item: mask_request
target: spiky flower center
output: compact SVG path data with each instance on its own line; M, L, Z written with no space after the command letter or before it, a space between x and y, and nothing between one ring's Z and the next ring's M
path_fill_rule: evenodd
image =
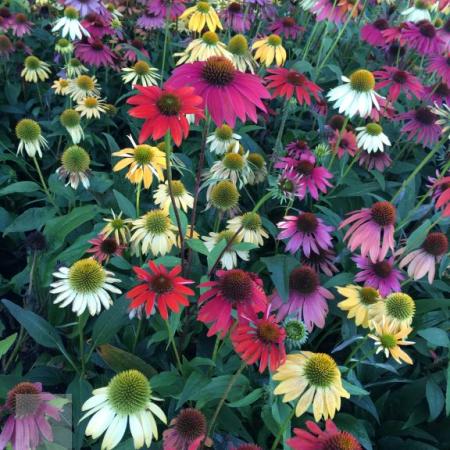
M375 83L375 79L373 75L370 71L364 69L360 69L352 73L350 77L350 84L353 90L359 92L368 92L374 89Z
M236 2L231 2L228 6L228 11L232 13L232 14L236 14L241 12L241 8L242 9L240 4Z
M102 253L107 255L110 256L115 254L118 249L118 245L115 239L113 238L107 238L103 239L100 245L100 249Z
M214 46L215 45L219 42L219 38L217 34L215 32L211 31L206 31L208 32L203 33L202 38L203 41L208 45Z
M233 303L242 303L251 302L253 295L253 281L249 274L240 269L232 269L234 270L229 270L223 274L218 282L219 288L225 298L226 299Z
M306 160L302 160L297 163L296 167L297 171L300 175L307 176L311 175L314 169L315 165L311 162Z
M268 46L269 45L275 47L281 46L282 45L282 41L281 37L275 34L271 34L267 39Z
M242 217L242 227L247 230L256 231L260 230L262 226L262 223L261 218L258 213L252 212L246 212Z
M8 392L6 403L6 407L11 411L13 411L16 416L21 417L33 415L36 411L41 402L39 390L31 382L23 382L18 384Z
M395 224L396 216L396 210L394 206L390 202L384 201L380 201L373 204L371 208L371 213L373 221L382 227L393 225Z
M142 166L145 165L150 164L153 160L155 154L154 149L152 146L145 144L139 144L141 145L137 145L134 149L134 159L136 163Z
M246 38L242 34L238 34L234 36L233 36L230 40L227 47L230 52L234 55L241 56L245 55L248 51L248 42Z
M373 262L372 268L377 277L384 279L389 277L392 272L393 268L392 264L388 261L383 260L385 261L381 261L374 263Z
M397 340L395 336L386 332L379 337L380 341L381 344L383 348L390 349L394 348L397 344Z
M75 292L83 294L94 293L98 291L102 286L105 280L106 276L105 270L103 268L94 258L87 258L86 259L82 259L74 263L69 270L69 282L71 287Z
M290 17L285 17L282 19L282 23L284 27L289 28L294 27L296 24L296 22L294 18Z
M375 289L371 287L364 287L360 289L360 298L361 302L365 305L372 305L375 303L380 300L380 296L379 292Z
M420 34L426 38L431 39L435 38L436 34L436 30L432 23L427 20L423 20L417 23L417 24Z
M317 230L319 223L317 218L314 213L306 212L304 212L299 215L297 219L297 223L296 223L298 231L305 233L313 233Z
M238 171L242 170L244 168L245 162L244 158L238 153L231 152L224 155L222 162L225 168L230 169L228 170Z
M140 372L136 370L128 370L119 373L111 379L108 385L107 392L110 405L114 411L122 415L129 415L137 413L144 410L149 402L151 397L151 388L148 379Z
M110 221L110 225L113 230L117 231L122 230L125 226L125 221L122 219L118 217L116 217Z
M94 109L98 107L98 102L97 98L93 97L86 97L83 102L84 106L89 109Z
M66 7L64 11L64 16L70 20L74 20L78 19L79 15L77 10L73 7L69 7L71 6L67 7Z
M231 181L227 180L222 180L213 187L211 191L211 202L213 206L219 209L224 210L228 210L235 207L238 203L240 195L235 185Z
M15 20L17 24L25 24L27 21L27 16L25 14L21 13L17 13L15 16Z
M95 83L93 79L90 76L86 75L81 75L76 78L75 83L77 88L82 91L87 92L92 91L95 87Z
M68 40L64 38L60 38L57 42L56 45L61 48L63 49L67 48L71 45L69 41Z
M235 69L232 62L228 58L220 56L212 56L207 59L202 68L202 76L206 82L212 85L217 86L225 86L229 84L233 81L235 74Z
M69 147L64 151L61 159L64 167L69 173L84 172L88 170L90 163L90 159L89 155L86 150L81 147L77 145L74 145Z
M35 56L32 55L25 58L25 67L29 70L33 71L39 69L41 65L41 60Z
M233 134L233 129L229 126L227 124L223 124L222 126L216 128L215 133L216 138L222 141L227 141L231 139Z
M447 252L448 248L448 240L447 236L443 233L439 232L433 232L429 233L422 245L423 249L428 253L434 256L438 257L443 255Z
M448 85L442 82L439 82L435 88L435 92L436 96L441 97L447 98L450 94L450 89Z
M302 266L292 270L289 279L289 288L297 293L304 295L312 294L316 291L319 285L319 278L316 272L311 267L307 266Z
M150 67L145 61L139 60L134 64L133 68L136 73L137 74L141 76L145 75L149 73Z
M379 124L375 123L370 123L366 125L366 131L369 135L374 136L379 136L383 131L383 129Z
M415 8L420 9L428 9L428 3L426 1L422 0L416 0L415 3Z
M275 343L279 342L281 333L281 329L277 324L270 321L266 319L261 319L257 324L257 328L256 332L259 339L265 343L269 344L271 343Z
M76 58L71 58L68 64L68 65L73 68L78 68L82 65L80 61Z
M174 196L175 197L179 197L183 196L186 192L185 186L184 185L181 181L177 180L173 180L171 183L172 192Z
M386 30L389 26L389 24L387 20L385 19L377 19L373 24L376 29L381 30L379 31Z
M182 105L179 97L171 93L163 93L157 101L156 105L162 114L168 116L175 116L179 114Z
M234 241L235 242L239 241L239 240L238 236L235 236L236 233L234 231L230 230L223 230L218 234L216 238L216 242L220 242L221 240L225 240L227 243L228 244L232 243Z
M90 44L92 50L99 52L103 51L104 47L104 45L100 39L94 39Z
M202 13L205 14L207 14L208 13L210 9L210 5L207 3L209 2L201 1L197 3L197 10Z
M318 353L312 355L305 364L304 369L304 375L310 384L315 387L323 388L328 387L336 381L338 369L336 363L329 355L322 353Z
M332 129L340 131L343 127L345 123L345 117L341 115L337 114L331 117L328 123L328 124Z
M15 130L17 138L25 142L30 142L37 141L41 135L41 129L38 123L31 119L22 119L16 126Z
M263 156L257 153L250 153L248 156L248 161L259 169L262 169L264 166L265 161Z
M284 328L286 333L286 337L291 340L294 341L303 341L307 335L307 331L305 326L302 321L294 320L290 320L285 324Z
M393 293L388 296L385 301L385 304L387 315L391 317L400 321L406 321L412 319L414 315L415 311L415 304L413 299L407 294L398 292L399 293Z
M288 74L286 76L287 82L295 86L302 86L304 85L306 81L306 77L302 74L294 70L289 70Z
M408 78L408 73L405 71L401 70L397 70L393 75L392 77L395 82L399 84L403 84L407 82Z
M80 119L81 121L80 115L76 110L72 109L67 109L61 114L60 119L60 121L63 126L67 128L72 128L77 127L80 123Z
M421 124L425 126L429 126L434 124L437 119L437 115L434 114L429 108L424 106L425 107L420 107L416 109L415 113L415 117L417 121Z
M347 432L343 431L339 431L338 433L330 437L324 442L323 446L323 450L361 450L361 447L359 443L353 435Z
M167 293L173 290L174 285L172 279L167 276L163 274L158 274L157 276L153 277L149 283L150 287L150 289L158 294L162 294Z
M148 212L145 217L145 227L148 232L153 234L158 235L166 233L169 229L170 225L170 220L168 216L161 210L154 210Z
M176 418L175 423L175 428L179 436L185 441L189 443L205 435L207 430L206 424L206 420L203 414L199 411L193 408L188 408L183 410L182 410Z

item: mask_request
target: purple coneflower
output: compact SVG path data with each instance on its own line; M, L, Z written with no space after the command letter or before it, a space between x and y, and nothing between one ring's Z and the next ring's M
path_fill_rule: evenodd
M409 22L405 23L401 31L401 37L407 46L417 51L421 55L426 56L440 53L444 46L444 42L440 36L437 33L436 29L432 23L427 20L423 20L416 23Z
M9 26L15 36L21 37L30 33L33 23L27 19L26 15L22 13L18 13L10 20Z
M98 67L103 66L110 67L114 64L114 60L115 56L109 47L104 44L101 40L97 39L89 39L86 41L77 43L75 47L75 56L84 63L92 65Z
M450 105L450 89L448 85L443 82L439 83L425 88L426 94L425 98L431 103L432 103L436 106L442 106L445 102L445 104Z
M356 137L352 131L344 130L342 132L335 130L333 135L330 137L329 142L332 151L337 154L338 158L342 158L346 154L352 157L357 153L358 149Z
M389 28L388 20L381 18L373 22L374 23L369 23L363 26L360 31L361 40L366 42L373 46L378 47L384 47L386 43L382 31Z
M100 0L64 0L64 5L73 7L79 11L81 17L85 16L92 12L97 13L101 12L103 8L102 7Z
M352 224L344 236L344 240L348 240L348 248L353 252L360 246L362 256L369 256L371 261L374 262L385 258L389 250L394 251L394 227L396 219L396 209L389 201L380 201L375 203L369 208L364 208L360 210L349 213L349 217L342 222L339 227L340 229L350 224Z
M384 66L382 70L374 71L375 77L378 81L374 89L380 89L385 87L389 87L388 95L388 99L395 103L401 92L405 93L408 99L412 98L411 93L417 98L419 99L423 96L424 89L419 79L413 75L406 71L398 69L397 67L388 66Z
M91 38L96 39L101 39L105 36L109 35L111 36L115 34L115 29L111 28L107 20L98 13L89 13L84 19L81 23L83 27L87 30Z
M130 40L129 45L135 48L141 52L142 54L148 58L150 58L150 56L148 52L144 47L144 43L141 39L135 38L135 39ZM140 58L134 50L130 48L127 48L123 56L124 59L130 62L135 62L140 59Z
M319 249L319 253L311 253L308 258L303 253L301 260L303 264L313 267L317 272L321 271L327 276L331 277L340 270L335 266L336 256L333 250L327 249Z
M241 4L237 2L230 2L227 7L220 12L219 16L225 26L231 28L234 32L239 33L243 33L247 32L250 28L253 17L253 13L249 12L245 13Z
M361 151L359 158L359 165L364 167L368 170L372 170L374 169L380 172L382 172L388 167L392 164L392 160L389 155L385 152L377 152L373 153L373 152L369 153L365 151Z
M192 408L188 408L180 411L180 413L171 421L170 426L163 434L163 450L196 450L200 448L202 442L205 438L207 430L207 425L205 417L199 410Z
M286 153L287 157L297 160L301 159L302 155L307 154L312 154L312 152L307 142L302 140L295 140L286 145L285 150L286 148Z
M335 0L317 0L310 10L311 13L316 14L316 21L329 21L334 23L339 24L343 22L345 17L345 11L337 6Z
M290 39L288 38L296 39L300 32L304 31L304 28L299 25L293 17L281 17L273 23L270 27L271 32L278 35L282 34L285 38Z
M450 85L450 53L444 55L434 55L429 58L429 63L427 67L427 72L432 74L435 73L439 77L440 77L442 81L448 85Z
M185 9L185 4L186 0L149 0L147 3L147 10L156 16L160 16L164 20L165 20L170 10L170 20L174 21L182 14Z
M137 26L142 28L146 30L159 29L164 28L165 19L163 15L154 13L155 12L146 11L137 19L136 24Z
M355 256L352 259L360 270L356 275L354 279L355 281L376 289L380 292L381 296L385 297L391 293L401 291L401 285L400 283L405 277L399 270L394 267L394 258L393 256L373 262L366 257L360 256Z

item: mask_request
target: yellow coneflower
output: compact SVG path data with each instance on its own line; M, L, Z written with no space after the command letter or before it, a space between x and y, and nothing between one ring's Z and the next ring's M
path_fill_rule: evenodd
M177 208L187 212L188 208L193 208L194 199L192 195L187 191L183 183L179 180L173 180L171 183L172 192ZM170 197L169 186L167 179L164 183L159 184L158 188L154 191L153 197L156 205L158 205L162 210L168 211L172 202Z
M271 35L266 37L255 42L252 47L252 50L256 50L255 55L255 59L259 61L266 66L270 66L274 60L277 66L281 66L285 63L287 56L286 51L282 45L282 38L275 34Z
M415 302L407 293L396 292L388 295L384 301L376 303L376 304L371 312L371 322L381 323L385 320L388 325L392 324L401 328L408 328L411 324L415 314Z
M61 95L64 96L68 94L69 82L69 80L61 78L58 78L60 79L54 81L51 87L55 92L57 95Z
M100 93L99 85L95 76L84 75L80 75L74 79L70 80L68 89L68 93L72 99L72 100L77 101L81 100L87 97L98 97Z
M123 68L122 71L123 72L122 79L125 83L129 83L133 86L137 84L144 86L153 86L158 84L158 79L160 79L160 75L158 73L158 69L151 67L146 61L138 60L132 67L128 68Z
M105 238L112 234L119 245L122 243L127 244L131 237L130 226L132 223L132 219L126 219L122 218L122 210L117 216L114 211L111 211L112 217L104 219L106 223L105 227L102 229L101 233Z
M181 15L180 18L182 20L190 18L187 25L189 30L201 33L206 25L209 31L214 31L218 28L223 29L222 25L216 12L208 2L204 1L199 1L196 5L186 9Z
M259 246L263 245L264 239L270 237L266 231L263 227L261 218L258 213L252 212L248 212L240 216L237 216L229 220L228 221L228 227L231 231L236 232L240 229L238 236L245 242L251 243L255 244Z
M31 82L36 83L39 81L44 81L49 78L50 70L49 64L45 63L35 56L32 55L25 58L24 65L21 75L27 82Z

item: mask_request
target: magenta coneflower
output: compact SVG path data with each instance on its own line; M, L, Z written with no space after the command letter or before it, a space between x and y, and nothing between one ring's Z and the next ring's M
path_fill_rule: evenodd
M427 72L432 74L436 74L436 76L440 77L442 81L448 85L450 85L450 53L445 55L434 55L429 58L429 63L427 67Z
M88 241L90 243L94 245L85 252L92 253L94 258L101 263L104 261L107 262L111 256L121 256L126 246L122 244L118 244L114 238L107 237L101 234Z
M99 14L95 13L89 13L84 19L81 23L83 27L87 30L91 38L96 39L101 39L107 35L114 35L115 31L111 28L105 18Z
M310 332L315 325L322 329L325 324L325 318L328 312L327 298L329 300L334 298L330 291L321 286L319 277L313 268L306 266L300 266L291 272L289 278L289 297L285 303L276 290L271 297L272 305L277 311L277 317L281 320L287 316L292 315L303 321Z
M311 105L311 95L318 101L320 98L320 92L323 90L317 85L308 79L304 74L292 69L277 68L275 69L267 69L268 74L265 78L269 81L266 88L274 89L272 96L274 98L278 96L283 96L289 99L295 94L298 102L301 106L304 103Z
M449 52L450 48L450 18L448 18L445 22L443 26L437 30L438 35L441 37L444 42L444 46L445 46L444 50ZM447 6L449 6L450 8L450 1L448 0L444 0L447 1Z
M250 28L251 24L251 20L253 20L253 13L249 12L245 14L243 6L237 2L230 2L227 7L220 12L219 16L223 23L225 27L231 28L234 32L239 33L243 33L247 32Z
M383 69L378 71L374 71L374 76L378 81L374 89L380 89L385 87L389 87L388 95L388 99L395 102L399 96L401 92L405 93L408 99L412 98L411 94L420 99L424 92L423 86L418 78L406 71L390 66L383 66Z
M15 36L21 37L30 33L33 23L27 19L26 15L22 13L18 13L10 20L9 26Z
M281 17L276 20L270 27L271 32L278 35L282 35L286 38L296 39L300 32L304 31L304 28L299 25L293 17Z
M146 2L147 9L149 12L161 17L165 20L170 10L170 20L174 21L182 14L185 9L186 0L150 0Z
M104 66L109 67L113 66L115 56L109 47L104 44L101 40L97 39L91 39L91 38L86 41L77 43L75 46L75 56L84 63L92 65L97 67Z
M390 119L394 118L396 114L396 110L391 100L384 98L380 97L379 99L380 111L373 107L369 117L373 122L379 122L382 117Z
M402 258L399 264L399 268L407 267L407 271L410 278L414 280L418 280L428 274L428 281L431 285L434 280L436 270L436 266L442 259L448 250L448 238L443 232L430 232L420 248L411 252ZM396 254L403 255L405 248L401 248Z
M448 85L443 82L439 83L425 88L426 94L425 99L436 106L441 106L444 104L450 105L450 89Z
M389 27L388 20L381 18L372 23L369 23L363 26L360 31L361 40L366 42L373 46L377 47L381 47L385 46L385 39L381 31L388 29Z
M346 154L352 157L357 153L358 149L357 143L356 136L352 131L344 130L342 132L335 130L333 135L330 137L329 142L332 151L337 154L338 158L342 158ZM336 148L337 144L339 146Z
M264 86L258 76L236 70L231 61L225 57L219 56L213 56L204 61L200 61L190 64L185 64L175 69L167 82L170 86L179 87L189 85L193 86L197 94L201 96L207 109L216 125L220 126L225 123L234 128L237 117L244 123L248 118L257 123L257 108L266 113L266 108L261 99L270 99L270 94Z
M218 333L221 338L224 338L234 322L232 311L236 309L238 317L252 311L261 312L265 310L267 302L266 296L263 290L263 284L261 279L255 274L238 269L230 270L218 270L216 273L216 281L211 281L200 284L199 288L210 288L200 296L198 302L201 306L198 315L198 320L206 324L213 323L207 335L211 336Z
M319 249L319 253L311 253L308 258L303 253L301 259L302 264L313 267L317 272L322 272L327 276L331 277L340 270L335 266L336 259L336 255L334 251L329 249Z
M401 286L400 282L406 277L394 266L394 258L393 256L373 262L366 257L360 256L354 256L352 259L360 270L356 275L354 279L355 281L376 289L380 292L381 296L385 297L393 292L401 292Z
M92 12L97 13L101 12L104 8L102 5L100 0L64 0L64 5L73 7L79 11L81 17L85 16Z
M300 249L308 258L312 252L317 254L322 250L328 249L332 246L331 241L332 241L331 232L334 228L324 224L323 220L319 218L313 213L300 211L298 216L285 216L283 220L276 225L283 230L278 234L278 239L287 240L286 250L293 254Z
M304 154L308 154L308 155L312 154L312 152L307 142L303 140L295 140L286 145L285 150L286 148L286 154L288 158L292 158L296 160L301 159L301 158Z
M205 416L198 410L193 408L188 408L180 411L180 413L172 420L168 429L163 432L163 450L196 450L200 448L202 442L205 438L207 430L207 425Z
M339 227L340 229L350 224L352 224L344 236L344 240L348 240L348 248L353 252L360 246L362 256L369 256L371 261L374 262L385 258L389 250L394 251L394 233L396 218L396 209L389 201L380 201L375 203L369 208L364 208L360 210L349 213L349 217L342 222Z
M345 17L345 11L337 6L337 1L333 0L317 0L313 6L311 7L310 12L316 15L316 21L329 21L334 23L339 24L343 22Z
M393 44L398 44L399 46L403 46L404 44L404 40L402 36L402 31L405 27L407 23L402 23L395 27L391 27L383 30L381 30L381 32L385 40L386 45Z
M438 35L435 27L429 20L423 20L416 23L409 22L405 23L401 33L401 37L407 46L417 51L421 55L431 55L440 53L444 46L444 42L440 36Z
M140 51L142 54L148 58L150 58L150 56L148 52L145 48L144 43L141 39L135 38L130 41L129 40L129 45ZM133 63L140 59L140 57L136 52L136 51L131 48L127 48L123 56L124 59L128 61Z
M164 28L165 19L163 15L148 11L144 11L137 20L136 23L137 26L142 28L145 30L160 29Z
M421 106L413 110L398 115L397 119L406 121L401 130L401 133L406 133L409 141L414 140L421 143L425 146L430 147L438 141L442 130L439 124L436 123L438 116L431 111L429 107Z
M0 409L4 413L8 415L0 433L0 448L4 449L10 442L14 450L25 450L36 449L44 440L49 441L53 441L53 434L51 426L48 421L49 417L59 422L60 418L60 410L49 403L56 398L51 394L43 391L41 383L22 382L18 384L8 392L6 402Z
M359 158L359 165L364 167L368 170L372 170L374 169L380 172L382 172L388 167L392 164L392 160L389 155L385 152L377 152L373 153L373 152L369 153L365 151L361 151Z

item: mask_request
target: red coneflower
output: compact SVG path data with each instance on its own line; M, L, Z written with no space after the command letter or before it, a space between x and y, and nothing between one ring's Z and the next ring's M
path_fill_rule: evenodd
M238 317L247 314L251 314L252 310L256 312L261 312L265 310L267 302L266 296L263 290L262 280L256 275L240 269L226 270L228 271L220 270L216 271L217 280L203 283L198 287L206 287L210 289L200 295L199 299L200 309L198 315L198 320L206 324L213 323L208 332L209 337L219 332L220 338L224 338L234 321L232 314L232 310L237 310Z
M156 265L153 261L149 261L150 273L138 267L132 267L138 278L144 282L133 288L125 295L131 300L130 309L136 309L145 305L145 312L148 317L155 312L155 304L164 321L168 319L168 309L177 313L180 311L180 305L188 306L189 304L187 297L194 295L194 291L185 286L194 282L179 276L181 269L180 265L174 267L170 272L162 265Z
M150 135L155 141L163 137L169 131L176 145L180 145L183 138L187 138L189 131L189 123L186 116L189 114L194 114L196 119L203 117L203 112L200 106L202 102L202 98L196 95L192 87L183 87L176 89L165 85L162 89L156 86L151 86L145 87L137 85L135 87L140 93L129 98L127 102L132 105L137 105L130 109L129 114L133 117L145 119L139 138L139 143L144 143Z
M417 98L420 99L424 91L423 87L419 79L408 72L391 66L384 66L382 70L374 71L375 78L380 81L377 82L375 89L381 89L379 88L389 87L388 95L389 95L388 99L395 103L401 92L405 93L408 99L412 98L411 93Z
M450 217L450 177L445 177L435 183L434 187L438 187L442 186L444 188L441 193L436 203L436 209L443 207L442 217Z
M110 257L115 256L121 256L127 245L117 243L117 241L113 238L107 237L101 234L88 241L90 243L94 245L85 252L92 253L94 258L99 262L108 261Z
M180 411L176 418L171 421L170 426L163 434L163 450L197 450L205 438L207 430L207 425L205 416L198 410L193 408L188 408Z

